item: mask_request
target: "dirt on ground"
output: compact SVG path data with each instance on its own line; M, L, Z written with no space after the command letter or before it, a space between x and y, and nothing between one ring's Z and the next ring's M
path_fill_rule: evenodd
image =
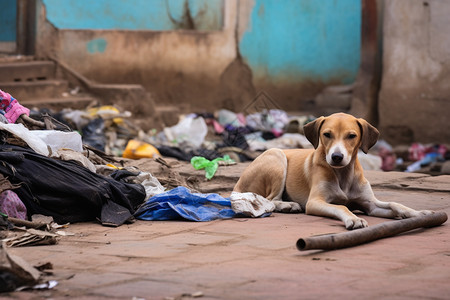
M59 285L49 290L12 292L0 294L1 299L187 299L341 299L345 298L392 299L448 299L450 271L450 230L447 223L438 227L416 230L353 247L330 251L317 250L299 251L296 247L297 239L329 233L347 232L341 222L328 218L298 214L274 214L264 218L236 218L208 222L174 221L138 221L117 227L105 227L96 222L71 224L65 230L69 235L60 238L56 245L9 248L10 253L21 257L34 266L50 262L52 268L43 279L57 281ZM425 174L367 171L366 176L372 185L376 196L382 201L395 201L416 209L429 209L450 214L450 176L430 176ZM166 158L160 162L152 159L124 160L124 166L133 166L153 174L168 188L186 184L202 192L216 192L227 196L248 163L220 167L211 181L204 179L204 170L196 170L188 163ZM394 220L363 216L371 226Z

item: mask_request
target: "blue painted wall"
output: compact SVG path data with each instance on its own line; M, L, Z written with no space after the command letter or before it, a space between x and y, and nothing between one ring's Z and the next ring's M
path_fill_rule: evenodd
M239 42L240 53L253 72L254 83L273 83L277 86L283 88L283 84L294 86L309 82L326 84L351 83L356 77L360 62L361 0L251 0L240 0L240 4L254 3L247 26ZM136 30L167 31L179 29L214 30L222 30L224 20L224 6L227 0L51 0L40 0L45 5L47 18L56 28L79 30ZM85 50L90 54L107 54L110 41L97 35L97 39L87 42ZM190 11L194 24L194 28L186 28L186 8ZM215 60L217 51L201 59ZM195 44L186 44L181 47L195 47Z
M16 12L17 14L16 0L0 0L0 42L12 42L16 41Z
M275 82L295 82L302 78L307 79L326 81L338 78L343 83L350 83L355 79L360 61L360 44L361 4L359 0L256 0L251 16L250 23L240 42L240 48L241 54L253 71L254 79L264 79Z
M60 29L79 29L110 30L116 29L123 30L153 30L157 31L178 29L182 28L187 29L186 8L189 10L196 30L218 30L222 29L223 17L223 5L222 0L93 0L43 0L44 5L46 6L47 18L54 26Z

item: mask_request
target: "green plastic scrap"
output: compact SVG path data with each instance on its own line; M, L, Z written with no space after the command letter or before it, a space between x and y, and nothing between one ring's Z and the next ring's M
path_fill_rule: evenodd
M200 156L196 156L192 157L191 162L192 165L196 170L205 169L206 172L205 177L209 180L214 176L217 170L219 165L219 161L223 161L227 163L236 163L229 157L230 156L225 154L223 158L217 158L211 161L205 158Z

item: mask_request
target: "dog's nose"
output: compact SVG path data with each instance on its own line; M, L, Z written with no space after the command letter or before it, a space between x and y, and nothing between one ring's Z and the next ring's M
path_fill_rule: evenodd
M333 162L337 164L337 163L341 163L343 159L343 154L339 152L334 152L336 153L333 153L331 157Z

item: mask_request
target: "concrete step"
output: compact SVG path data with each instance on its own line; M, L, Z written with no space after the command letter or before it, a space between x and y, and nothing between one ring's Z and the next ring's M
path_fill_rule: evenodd
M51 98L55 97L57 98L62 97L62 94L68 92L68 82L63 80L39 80L37 81L15 82L0 82L0 89L10 94L20 102L26 100L30 100L38 98Z
M22 61L18 62L8 62L0 64L0 82L21 82L40 81L45 80L54 79L56 74L56 66L54 62L50 61Z
M90 96L86 95L80 95L74 96L70 95L65 97L49 98L38 98L25 100L19 102L24 106L30 109L39 109L46 108L51 109L55 111L59 111L63 109L68 108L74 109L83 110L89 105L95 101L97 101L96 99Z

